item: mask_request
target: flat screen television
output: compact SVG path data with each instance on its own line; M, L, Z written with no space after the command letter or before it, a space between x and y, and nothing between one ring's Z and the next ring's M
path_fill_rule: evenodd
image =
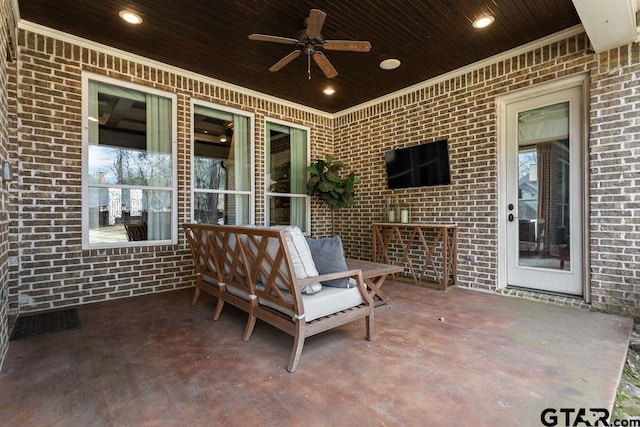
M420 144L405 148L390 150L385 153L388 188L393 189L451 184L448 145L447 139L433 142Z

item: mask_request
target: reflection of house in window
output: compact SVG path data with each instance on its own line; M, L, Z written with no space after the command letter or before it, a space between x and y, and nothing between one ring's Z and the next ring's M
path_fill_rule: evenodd
M88 220L88 244L109 244L127 241L127 233L124 225L142 223L148 226L148 240L168 240L172 238L172 222L174 175L172 137L172 107L173 99L170 95L156 94L99 81L88 80L87 110L88 114L87 182Z
M519 153L519 170L518 197L519 201L518 210L518 217L522 219L536 220L538 216L538 192L537 169L537 158L535 150L525 150L521 149Z
M251 157L250 119L243 115L195 104L193 110L193 220L200 223L241 225L250 223L251 187L251 178L252 174Z
M198 189L219 190L227 190L233 187L233 169L229 170L228 165L230 156L233 127L233 123L203 114L195 113L194 118L194 187ZM194 220L199 223L220 224L230 223L235 225L234 210L225 208L225 194L217 192L196 192L194 199Z

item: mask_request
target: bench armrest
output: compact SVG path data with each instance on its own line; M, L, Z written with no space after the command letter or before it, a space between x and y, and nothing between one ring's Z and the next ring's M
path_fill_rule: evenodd
M368 305L373 305L373 301L366 289L361 270L357 269L349 270L342 272L330 273L312 277L297 280L298 284L303 286L310 283L314 283L346 277L353 277L364 301Z

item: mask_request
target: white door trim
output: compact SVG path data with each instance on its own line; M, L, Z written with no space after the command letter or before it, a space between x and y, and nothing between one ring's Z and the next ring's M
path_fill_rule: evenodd
M581 73L573 76L545 83L513 92L496 98L497 113L498 121L497 125L498 173L498 192L497 196L498 228L498 236L497 289L504 289L507 285L507 266L506 262L507 256L507 197L506 193L507 181L507 123L506 115L508 104L559 91L578 87L581 88L583 97L582 102L581 116L582 126L580 174L584 181L586 174L587 162L588 120L587 107L588 83L588 73ZM583 210L583 231L584 253L588 252L588 209L585 209L588 199L587 185L583 181ZM588 257L583 255L583 297L588 303L590 299L589 270Z

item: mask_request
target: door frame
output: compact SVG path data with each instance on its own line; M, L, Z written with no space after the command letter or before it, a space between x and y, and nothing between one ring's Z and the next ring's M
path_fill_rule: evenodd
M589 77L588 73L582 73L569 77L555 80L519 90L500 96L496 98L497 114L498 121L497 126L498 133L497 138L498 160L497 206L498 218L497 225L498 229L497 268L497 289L505 289L507 285L507 197L506 193L507 181L507 105L512 103L563 90L579 87L582 92L581 124L582 136L580 143L581 150L579 162L582 194L581 208L583 225L581 234L582 242L582 261L583 293L581 297L587 302L591 300L590 283L589 231L588 188L588 150L589 132L588 111ZM537 292L533 288L531 292Z

